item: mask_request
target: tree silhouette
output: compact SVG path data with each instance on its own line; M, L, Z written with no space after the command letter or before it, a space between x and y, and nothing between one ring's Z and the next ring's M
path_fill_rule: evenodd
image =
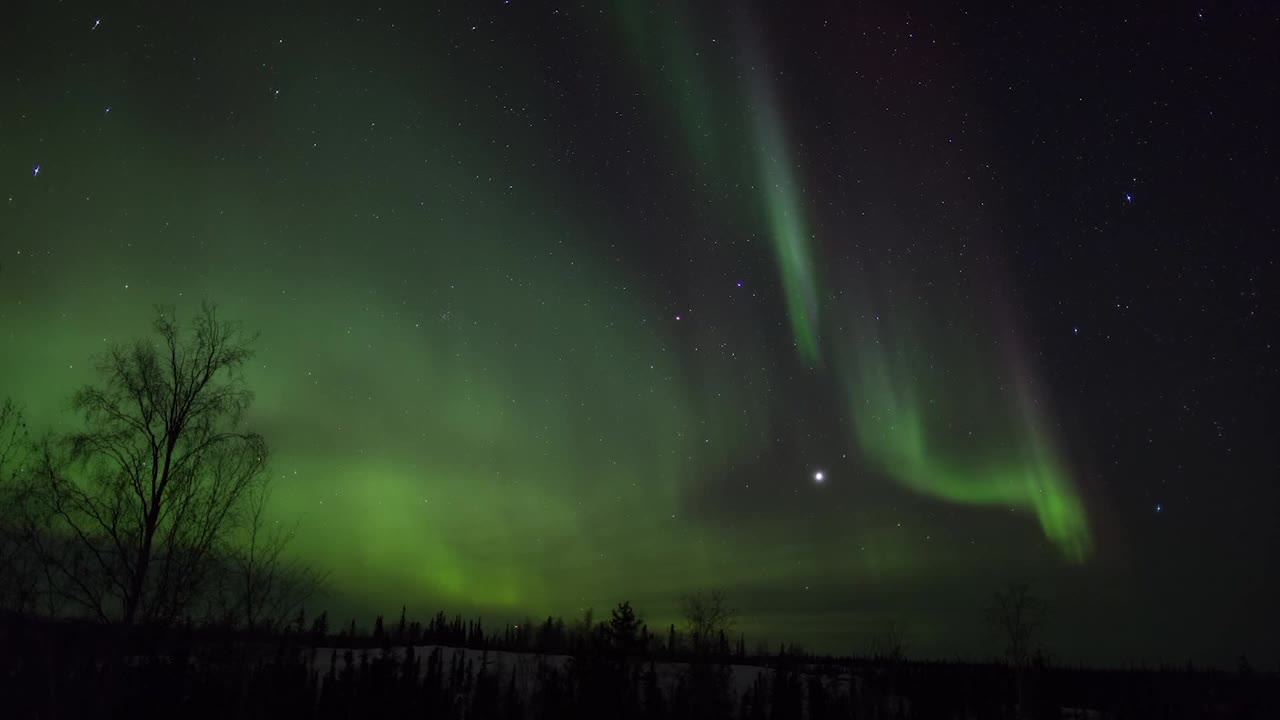
M314 642L322 642L328 637L328 616L327 611L324 611L314 619L311 628L311 634Z
M41 574L33 538L35 528L30 513L33 488L28 465L30 445L22 412L15 403L7 398L0 406L0 579L0 608L22 614L33 612L39 591Z
M628 602L622 602L612 611L609 623L609 635L610 643L613 649L623 654L629 654L635 652L638 646L638 633L641 621L636 615Z
M73 407L82 415L86 428L70 437L65 461L46 446L42 498L58 532L70 536L73 553L46 555L61 595L104 620L114 617L125 623L171 621L189 609L214 569L216 551L226 542L231 520L264 478L268 450L261 436L241 429L241 421L253 398L240 373L251 356L251 339L238 324L218 320L215 306L205 303L185 333L169 309L159 308L153 327L159 342L144 340L110 349L96 364L101 384L85 386L73 396Z
M736 611L729 606L725 592L719 588L708 591L698 591L685 596L682 600L682 608L693 649L696 653L706 653L716 650L719 646L721 638L731 630L736 616Z
M1004 645L1004 657L1010 664L1021 667L1027 665L1038 648L1039 634L1044 624L1047 608L1046 602L1033 594L1029 582L1013 582L994 593L986 611L987 621Z
M273 630L282 627L290 615L301 609L304 603L322 589L327 577L286 553L296 528L268 522L266 513L271 490L267 484L261 482L250 490L241 522L237 524L226 557L224 576L221 580L219 604L223 605L223 614L235 618L250 629Z
M25 441L26 427L21 410L11 399L6 398L0 405L0 480L6 480L16 473L15 465L20 464L20 457L23 453Z
M594 642L596 638L596 625L593 608L588 607L584 609L581 616L576 620L572 629L574 652L594 651Z
M869 639L869 653L872 658L882 661L899 662L905 659L907 650L907 630L905 625L897 619L889 619L873 632Z
M1016 702L1019 708L1024 707L1028 680L1027 673L1033 658L1039 651L1039 635L1045 621L1047 606L1044 600L1033 594L1029 582L1011 582L1005 587L995 592L986 611L988 622L1004 645L1004 657L1014 670Z

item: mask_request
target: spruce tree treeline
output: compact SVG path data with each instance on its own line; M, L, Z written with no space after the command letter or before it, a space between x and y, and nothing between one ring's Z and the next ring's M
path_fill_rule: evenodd
M515 626L485 636L482 623L455 618L423 627L424 637L436 631L480 642L481 648L414 645L411 619L405 618L404 644L386 641L371 632L318 636L294 624L275 636L188 625L149 635L139 629L76 623L17 623L11 618L0 627L0 691L7 717L158 716L184 717L525 719L566 718L789 720L793 719L1062 717L1061 707L1091 708L1102 718L1280 717L1280 682L1274 674L1243 669L1237 673L1179 668L1111 672L1066 668L1032 668L1021 707L1015 709L1013 668L1004 664L887 661L871 658L820 659L786 650L756 661L746 676L726 662L691 653L683 662L668 662L661 642L643 650L628 631L638 620L620 609L579 653L566 657L497 649L504 644L520 645Z

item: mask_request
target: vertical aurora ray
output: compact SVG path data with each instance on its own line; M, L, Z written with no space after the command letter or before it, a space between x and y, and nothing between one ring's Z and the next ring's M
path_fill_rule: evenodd
M758 181L763 195L761 199L767 216L794 340L801 355L808 363L820 362L817 289L812 250L791 164L793 160L785 136L785 131L771 87L757 68L751 74L749 89L751 99Z
M642 82L659 90L657 99L669 116L669 123L683 141L689 163L709 185L721 188L737 187L743 174L755 174L751 189L741 199L744 205L731 210L734 215L760 215L766 223L779 273L793 338L800 356L809 364L820 364L818 289L813 253L798 182L791 167L795 163L774 89L764 72L764 56L744 13L737 16L740 57L718 67L708 46L698 44L693 28L694 17L685 3L658 4L657 9L645 4L617 2L614 15L617 34L633 68L642 71ZM732 148L752 147L748 160L733 157ZM746 78L743 88L729 81L729 72ZM731 226L735 217L725 214L720 223Z
M666 4L659 13L648 3L616 0L611 10L622 49L632 67L647 85L653 88L671 116L673 129L681 139L685 151L699 170L715 172L724 158L722 102L713 83L709 81L710 69L702 58L693 28L693 16L681 2Z

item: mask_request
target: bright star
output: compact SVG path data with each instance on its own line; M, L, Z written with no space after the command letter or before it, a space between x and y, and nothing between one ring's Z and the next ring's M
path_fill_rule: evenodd
M96 18L91 28L91 31L96 30L99 26L101 22L101 20Z
M41 167L40 165L36 165L33 170L33 177L37 177L40 173Z
M1126 202L1131 203L1133 202L1133 197L1131 194L1126 192L1124 195Z
M1163 506L1160 504L1156 504L1155 508L1155 512L1159 513L1162 512Z
M814 478L815 482L822 483L825 479L825 475L823 471L820 470L814 473Z

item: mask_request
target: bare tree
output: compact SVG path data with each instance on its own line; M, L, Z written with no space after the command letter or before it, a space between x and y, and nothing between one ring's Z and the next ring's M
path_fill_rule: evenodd
M897 619L889 619L871 634L869 640L869 650L872 657L877 660L893 662L898 662L904 660L906 656L908 643L908 634L906 625Z
M1038 650L1039 639L1047 614L1047 602L1033 594L1029 582L1014 582L995 592L986 611L988 623L1004 645L1004 657L1013 665L1020 667L1027 665Z
M214 306L205 304L184 333L170 309L160 308L153 326L159 342L144 340L110 349L96 364L101 384L86 386L74 395L73 406L83 417L86 429L69 437L69 456L63 460L46 451L42 497L54 521L53 531L72 540L65 552L44 554L64 597L104 620L117 618L125 623L172 621L188 609L213 572L215 551L227 538L230 520L246 501L252 488L263 482L268 450L261 436L241 429L242 418L253 399L240 373L251 356L252 339L237 324L219 320Z
M0 579L0 609L20 613L34 611L40 586L40 566L31 537L32 527L30 521L32 485L29 465L31 446L22 412L12 400L6 399L0 406Z
M294 617L307 601L321 590L327 577L286 553L296 531L296 525L286 526L268 519L267 508L270 496L270 487L263 484L255 487L250 493L242 521L237 524L234 541L228 550L224 576L220 581L222 614L236 619L250 629L278 630Z
M737 611L729 606L725 592L721 589L714 589L707 591L696 591L683 597L681 603L682 611L693 648L695 652L702 653L714 650L722 637L727 635L735 623Z
M26 442L26 426L21 409L10 399L6 398L0 405L0 481L7 481L14 477L17 471L14 466L21 463L20 457L23 453Z
M574 620L570 630L570 636L574 645L579 649L594 649L599 633L599 624L595 619L593 607L586 607L578 618Z

